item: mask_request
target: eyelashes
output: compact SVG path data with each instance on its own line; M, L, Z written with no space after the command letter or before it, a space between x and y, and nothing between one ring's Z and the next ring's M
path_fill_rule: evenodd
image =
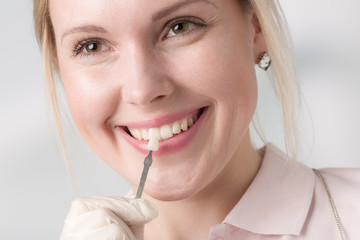
M198 30L207 26L204 21L195 17L188 16L184 17L180 17L172 20L166 23L164 29L161 34L161 40L164 41L172 39L176 40L178 37L184 38L188 35L192 34ZM97 55L109 51L113 50L110 43L103 39L95 37L91 38L86 38L79 41L74 45L72 52L72 56L75 57L80 56L84 57Z
M177 18L168 22L165 26L165 28L167 33L165 36L165 33L163 39L164 41L167 37L168 38L174 37L178 35L183 37L185 33L186 34L190 34L193 30L194 31L198 28L202 28L207 26L203 21L197 18L188 16L190 17L183 17Z
M102 52L107 50L111 50L111 49L105 41L99 38L87 38L89 39L84 39L76 43L73 49L73 56L75 57L79 55L80 54L83 56L98 54Z

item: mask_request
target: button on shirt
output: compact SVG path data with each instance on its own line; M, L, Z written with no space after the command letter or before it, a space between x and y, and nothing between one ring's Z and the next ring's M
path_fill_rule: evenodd
M297 162L288 159L284 153L272 144L267 144L264 148L265 153L262 164L255 178L243 196L221 224L213 226L210 231L209 239L214 240L218 239L229 240L239 239L244 240L301 240L305 239L312 240L336 240L341 238L326 191L319 178L314 174L313 170ZM344 232L345 239L354 240L360 240L360 169L321 169L320 171L326 182L335 204Z

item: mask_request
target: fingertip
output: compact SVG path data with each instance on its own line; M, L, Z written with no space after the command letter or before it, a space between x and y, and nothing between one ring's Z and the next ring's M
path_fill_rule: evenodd
M151 221L157 217L158 215L158 209L155 204L148 200L143 198L132 198L130 201L130 203L137 211L141 216L142 219L141 220L143 224L144 224Z

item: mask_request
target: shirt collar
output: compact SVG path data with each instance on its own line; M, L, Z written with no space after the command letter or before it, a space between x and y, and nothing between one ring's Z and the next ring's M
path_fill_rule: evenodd
M292 160L287 160L287 156L280 150L270 143L265 146L265 153L262 164L255 178L241 199L225 219L223 223L229 224L242 229L255 233L276 235L285 234L298 235L300 234L309 211L313 195L315 180L312 170L297 162Z

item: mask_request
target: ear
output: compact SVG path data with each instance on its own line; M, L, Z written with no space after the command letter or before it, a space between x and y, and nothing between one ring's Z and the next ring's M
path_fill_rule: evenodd
M253 51L255 63L256 63L257 59L258 59L259 55L265 51L268 52L267 44L266 43L262 30L259 20L255 13L253 11L252 16L252 25L255 35L254 33L253 44Z

